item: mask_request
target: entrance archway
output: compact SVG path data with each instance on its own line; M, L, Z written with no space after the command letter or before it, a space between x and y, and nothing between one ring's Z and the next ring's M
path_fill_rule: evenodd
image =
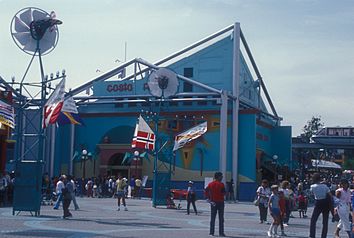
M113 176L118 177L119 174L123 176L124 177L129 178L130 174L129 173L129 166L126 166L122 165L123 160L124 156L124 153L119 152L114 154L109 158L107 166L107 175L109 176Z

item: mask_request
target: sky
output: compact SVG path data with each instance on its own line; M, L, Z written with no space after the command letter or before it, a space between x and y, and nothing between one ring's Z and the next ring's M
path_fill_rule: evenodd
M43 57L45 72L47 74L65 69L67 76L67 88L74 88L98 76L97 68L103 73L117 66L125 57L125 42L127 42L127 59L142 58L150 62L155 62L219 30L235 23L239 22L278 114L283 118L282 125L292 126L292 133L294 137L300 134L305 124L314 116L320 116L323 123L327 126L353 126L354 110L354 66L354 1L348 0L337 1L329 0L139 0L128 0L62 0L58 1L40 0L36 1L14 0L0 0L0 76L9 82L14 75L17 82L21 80L32 56L22 52L14 43L10 34L10 24L13 17L20 9L30 6L40 8L48 12L55 11L58 19L62 20L63 24L59 26L60 37L56 48L49 54ZM38 81L39 65L35 61L24 81Z

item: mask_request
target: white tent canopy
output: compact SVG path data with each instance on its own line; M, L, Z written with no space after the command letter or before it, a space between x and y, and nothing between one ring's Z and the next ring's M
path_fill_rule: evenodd
M312 166L318 168L324 168L337 169L341 169L341 166L333 162L322 160L312 160Z

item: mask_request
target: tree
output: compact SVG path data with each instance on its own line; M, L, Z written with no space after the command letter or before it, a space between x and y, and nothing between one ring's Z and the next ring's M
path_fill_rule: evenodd
M311 136L315 134L320 128L324 126L324 123L321 122L321 116L312 116L311 120L307 121L307 124L304 126L303 131L304 132L303 137L306 138L307 141L310 141Z

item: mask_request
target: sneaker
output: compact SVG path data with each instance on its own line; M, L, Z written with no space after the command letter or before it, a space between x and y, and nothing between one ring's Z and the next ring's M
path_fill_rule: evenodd
M117 211L120 211L120 207L118 207Z
M53 207L53 209L58 210L58 207Z
M222 233L218 235L220 236L218 237L225 237L227 236L223 233Z
M209 233L209 236L214 236L214 234L213 233Z
M287 236L284 232L283 230L281 233L281 236Z
M125 206L124 211L128 211L127 206L126 208Z
M286 223L283 224L284 227L288 227L289 225Z
M259 224L263 224L263 221L260 221Z
M272 237L272 235L271 231L268 231L267 233L268 237Z

